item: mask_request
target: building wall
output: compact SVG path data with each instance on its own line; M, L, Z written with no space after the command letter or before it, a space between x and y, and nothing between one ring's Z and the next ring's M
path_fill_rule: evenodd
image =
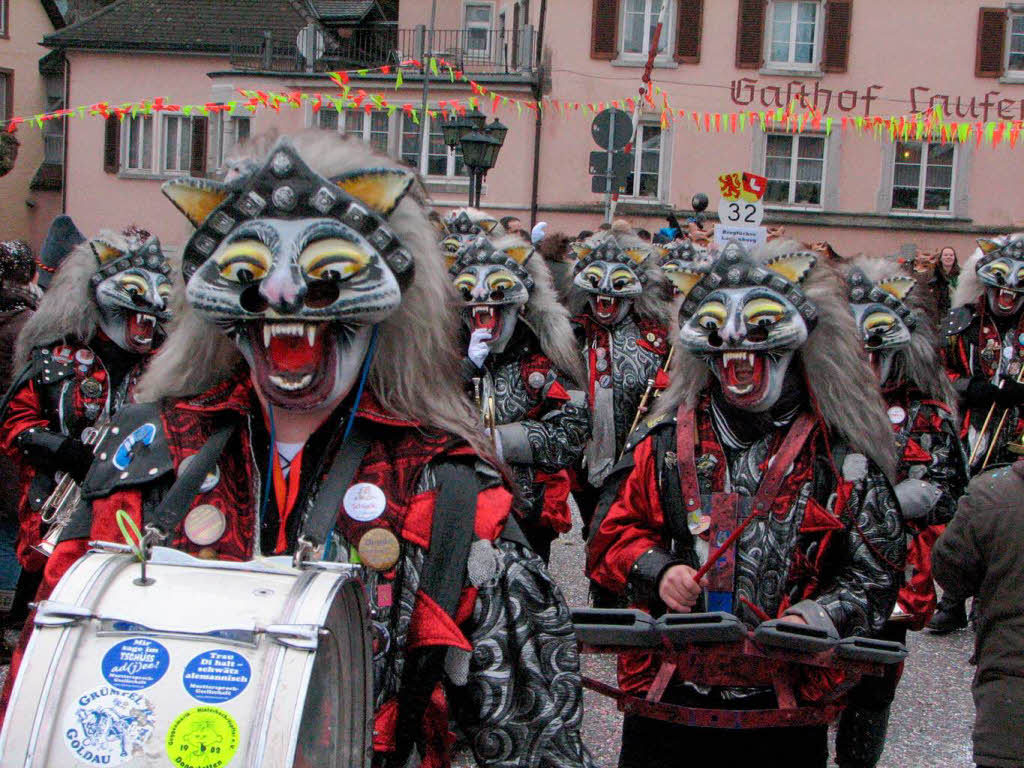
M43 158L43 133L34 126L22 125L16 134L20 144L17 160L12 171L0 179L0 239L25 238L37 251L51 219L60 211L60 192L31 191L29 185ZM38 69L38 61L49 51L38 44L44 35L53 32L52 25L38 0L8 0L8 36L0 38L0 69L14 70L14 86L13 103L8 110L11 117L36 114L45 110L46 99L43 81Z

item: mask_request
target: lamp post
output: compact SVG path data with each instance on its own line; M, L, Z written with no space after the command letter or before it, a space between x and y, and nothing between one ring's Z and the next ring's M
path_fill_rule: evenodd
M467 112L463 116L445 119L442 125L442 135L445 145L453 149L461 146L463 160L470 174L468 203L470 207L479 207L482 188L482 180L488 170L493 168L509 128L496 119L488 125L484 114L475 109Z

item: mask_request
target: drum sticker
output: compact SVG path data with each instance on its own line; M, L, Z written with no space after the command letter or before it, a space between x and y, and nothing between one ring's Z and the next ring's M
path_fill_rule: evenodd
M201 706L187 710L179 715L170 726L166 739L166 753L171 763L182 768L221 768L231 761L237 750L239 742L239 732L237 723L229 713L216 707Z
M376 519L384 512L386 505L386 498L382 489L372 483L357 483L348 489L343 498L343 506L347 514L353 519L360 522L368 522Z
M104 656L102 662L102 674L109 684L123 691L132 691L144 689L159 681L167 671L169 664L169 654L166 648L158 642L147 638L133 638L114 645Z
M249 663L242 655L230 650L219 649L202 653L193 658L186 667L183 676L183 684L186 690L193 698L205 703L221 703L233 699L245 689L250 681L251 671Z
M88 691L78 697L64 719L64 741L67 747L80 762L92 765L116 766L125 763L142 754L146 743L152 735L155 723L153 706L142 694L130 691L121 691L109 686L103 685Z
M136 429L124 439L118 448L112 460L115 467L120 470L126 469L131 463L138 445L148 446L152 443L156 433L156 426L152 423L145 423Z

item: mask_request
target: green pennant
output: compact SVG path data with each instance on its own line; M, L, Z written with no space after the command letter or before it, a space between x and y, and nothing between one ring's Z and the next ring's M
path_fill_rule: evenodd
M439 71L437 62L435 58L431 57L429 61L429 68L432 74L439 75Z
M759 112L760 123L760 127L762 131L766 131L766 113L763 111Z
M418 125L419 124L419 120L417 110L413 109L412 111L411 109L411 116L414 123L414 124Z
M833 119L832 117L825 117L825 130L826 136L830 136L832 131Z
M395 88L396 90L402 86L404 81L402 71L399 67L396 72Z
M971 127L969 124L965 123L959 126L957 130L958 139L960 143L964 143L967 140Z
M131 110L131 115L134 119L137 115L139 110L139 106L137 104L133 104Z
M450 82L454 83L455 81L454 71L452 67L448 65L447 70L449 77Z
M358 71L357 69L357 74L362 77L366 77L368 75L369 71L368 69L359 69Z
M182 113L187 116L191 115L191 114L193 110L193 106L191 105L184 105L182 108Z
M745 112L740 112L739 117L739 128L740 132L744 132L745 128L747 116Z
M858 131L862 131L864 124L864 117L855 117L854 121Z
M521 102L517 100L516 103L517 110L519 115L523 114L522 113L522 106Z
M390 118L397 110L397 106L393 104L392 104L390 105L389 105L387 113Z

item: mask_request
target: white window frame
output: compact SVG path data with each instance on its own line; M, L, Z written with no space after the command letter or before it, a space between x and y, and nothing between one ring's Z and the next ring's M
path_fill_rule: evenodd
M1014 36L1013 29L1013 21L1014 17L1019 17L1024 18L1024 6L1011 6L1008 10L1007 16L1006 33L1006 37L1004 47L1005 52L1004 57L1003 68L1005 77L1012 80L1024 80L1024 66L1017 69L1010 69L1011 44ZM1018 35L1024 37L1024 33L1018 33Z
M421 123L426 122L426 128L422 136L425 140L420 143L419 162L415 170L425 179L433 181L463 181L468 183L468 172L464 175L456 175L455 171L457 159L456 150L446 147L446 174L428 174L428 150L430 142L431 122L432 118L425 114L420 116ZM395 154L399 162L404 162L401 145L402 137L405 132L405 120L410 119L403 113L395 113L403 115L398 122L398 144ZM413 124L418 130L420 125Z
M332 106L323 106L317 114L312 116L312 125L320 130L332 130L320 124L321 115L327 112L337 113L337 121L333 130L342 135L349 136L356 136L370 147L372 116L368 116L364 111L347 109L337 110ZM395 157L394 120L389 116L385 115L387 123L387 142L383 151L390 156ZM362 127L358 135L354 132L349 132L346 127L347 115L358 114L362 116ZM385 114L375 110L371 115Z
M193 141L193 117L180 114L170 115L162 115L160 137L160 174L167 176L189 176L191 167L191 153ZM188 138L187 147L184 154L185 158L184 168L169 168L166 143L166 138L169 132L169 126L172 121L178 122L176 144L178 165L181 165L182 155L182 149L181 126L187 124L188 128Z
M465 36L466 43L463 51L463 55L474 60L490 61L492 54L491 35L495 25L496 9L494 0L464 0L462 7L462 23L461 27ZM484 29L486 43L483 51L471 50L468 45L470 29ZM486 25L479 21L470 22L467 17L469 7L487 7L489 11L489 20Z
M217 147L216 170L224 170L227 155L238 143L239 127L243 121L248 122L251 136L251 116L246 114L237 115L224 112L220 112L217 128Z
M765 19L764 68L770 70L797 71L817 72L821 69L824 28L825 3L820 0L772 0L768 3ZM776 61L772 59L772 47L774 36L774 16L776 7L783 2L796 6L807 4L816 6L815 26L812 59L810 63L793 61L796 45L796 36L797 24L791 20L789 44L789 59L785 61ZM794 10L798 16L799 8L795 6Z
M948 144L953 150L949 191L949 205L944 209L924 208L926 190L927 170L927 151L929 144L940 144L940 142L917 141L893 142L893 152L898 153L900 144L918 144L922 147L918 176L918 204L916 208L897 208L893 206L893 197L895 190L895 176L898 159L894 153L894 160L889 178L889 212L893 215L922 216L954 216L956 211L958 185L958 165L959 157L962 147L952 142Z
M790 208L812 210L816 211L824 209L827 186L829 179L829 154L831 137L822 134L814 133L795 134L777 131L765 133L761 151L761 162L760 167L767 178L767 156L768 139L773 136L782 136L791 138L788 200L785 202L765 200L765 206L771 208ZM822 163L822 175L819 183L819 203L799 202L794 201L798 180L799 146L801 141L806 138L823 140Z
M156 174L155 165L156 159L160 154L159 146L161 135L158 129L160 123L151 115L138 114L134 117L128 116L122 121L121 127L120 150L120 173L127 175L134 175L151 176ZM129 161L131 146L131 130L135 121L139 121L139 125L143 125L148 120L151 126L151 136L150 155L145 165L137 167L130 167ZM139 150L140 157L142 148L140 145Z
M633 188L620 197L634 202L648 202L655 203L664 201L665 191L669 188L666 177L668 168L666 154L666 147L671 148L671 142L666 141L669 137L669 130L661 126L660 121L642 119L638 126L638 138L633 147L634 163L633 172ZM645 196L638 194L639 186L641 178L643 134L644 128L659 128L660 133L658 175L658 187L655 195Z
M11 9L9 0L0 0L0 37L5 38L9 37L9 17Z
M618 24L618 56L621 61L646 63L649 55L650 38L649 31L657 22L657 17L652 14L652 0L643 0L644 6L645 33L640 52L627 51L623 48L625 43L626 7L627 0L623 0L620 4ZM674 42L676 11L675 0L663 0L664 4L668 6L665 16L665 22L662 28L659 43L662 47L655 57L655 61L664 62L670 60L674 49Z
M5 70L0 71L0 121L5 121L11 117L10 113L10 106L8 103L8 96L11 91L11 82L12 72Z

